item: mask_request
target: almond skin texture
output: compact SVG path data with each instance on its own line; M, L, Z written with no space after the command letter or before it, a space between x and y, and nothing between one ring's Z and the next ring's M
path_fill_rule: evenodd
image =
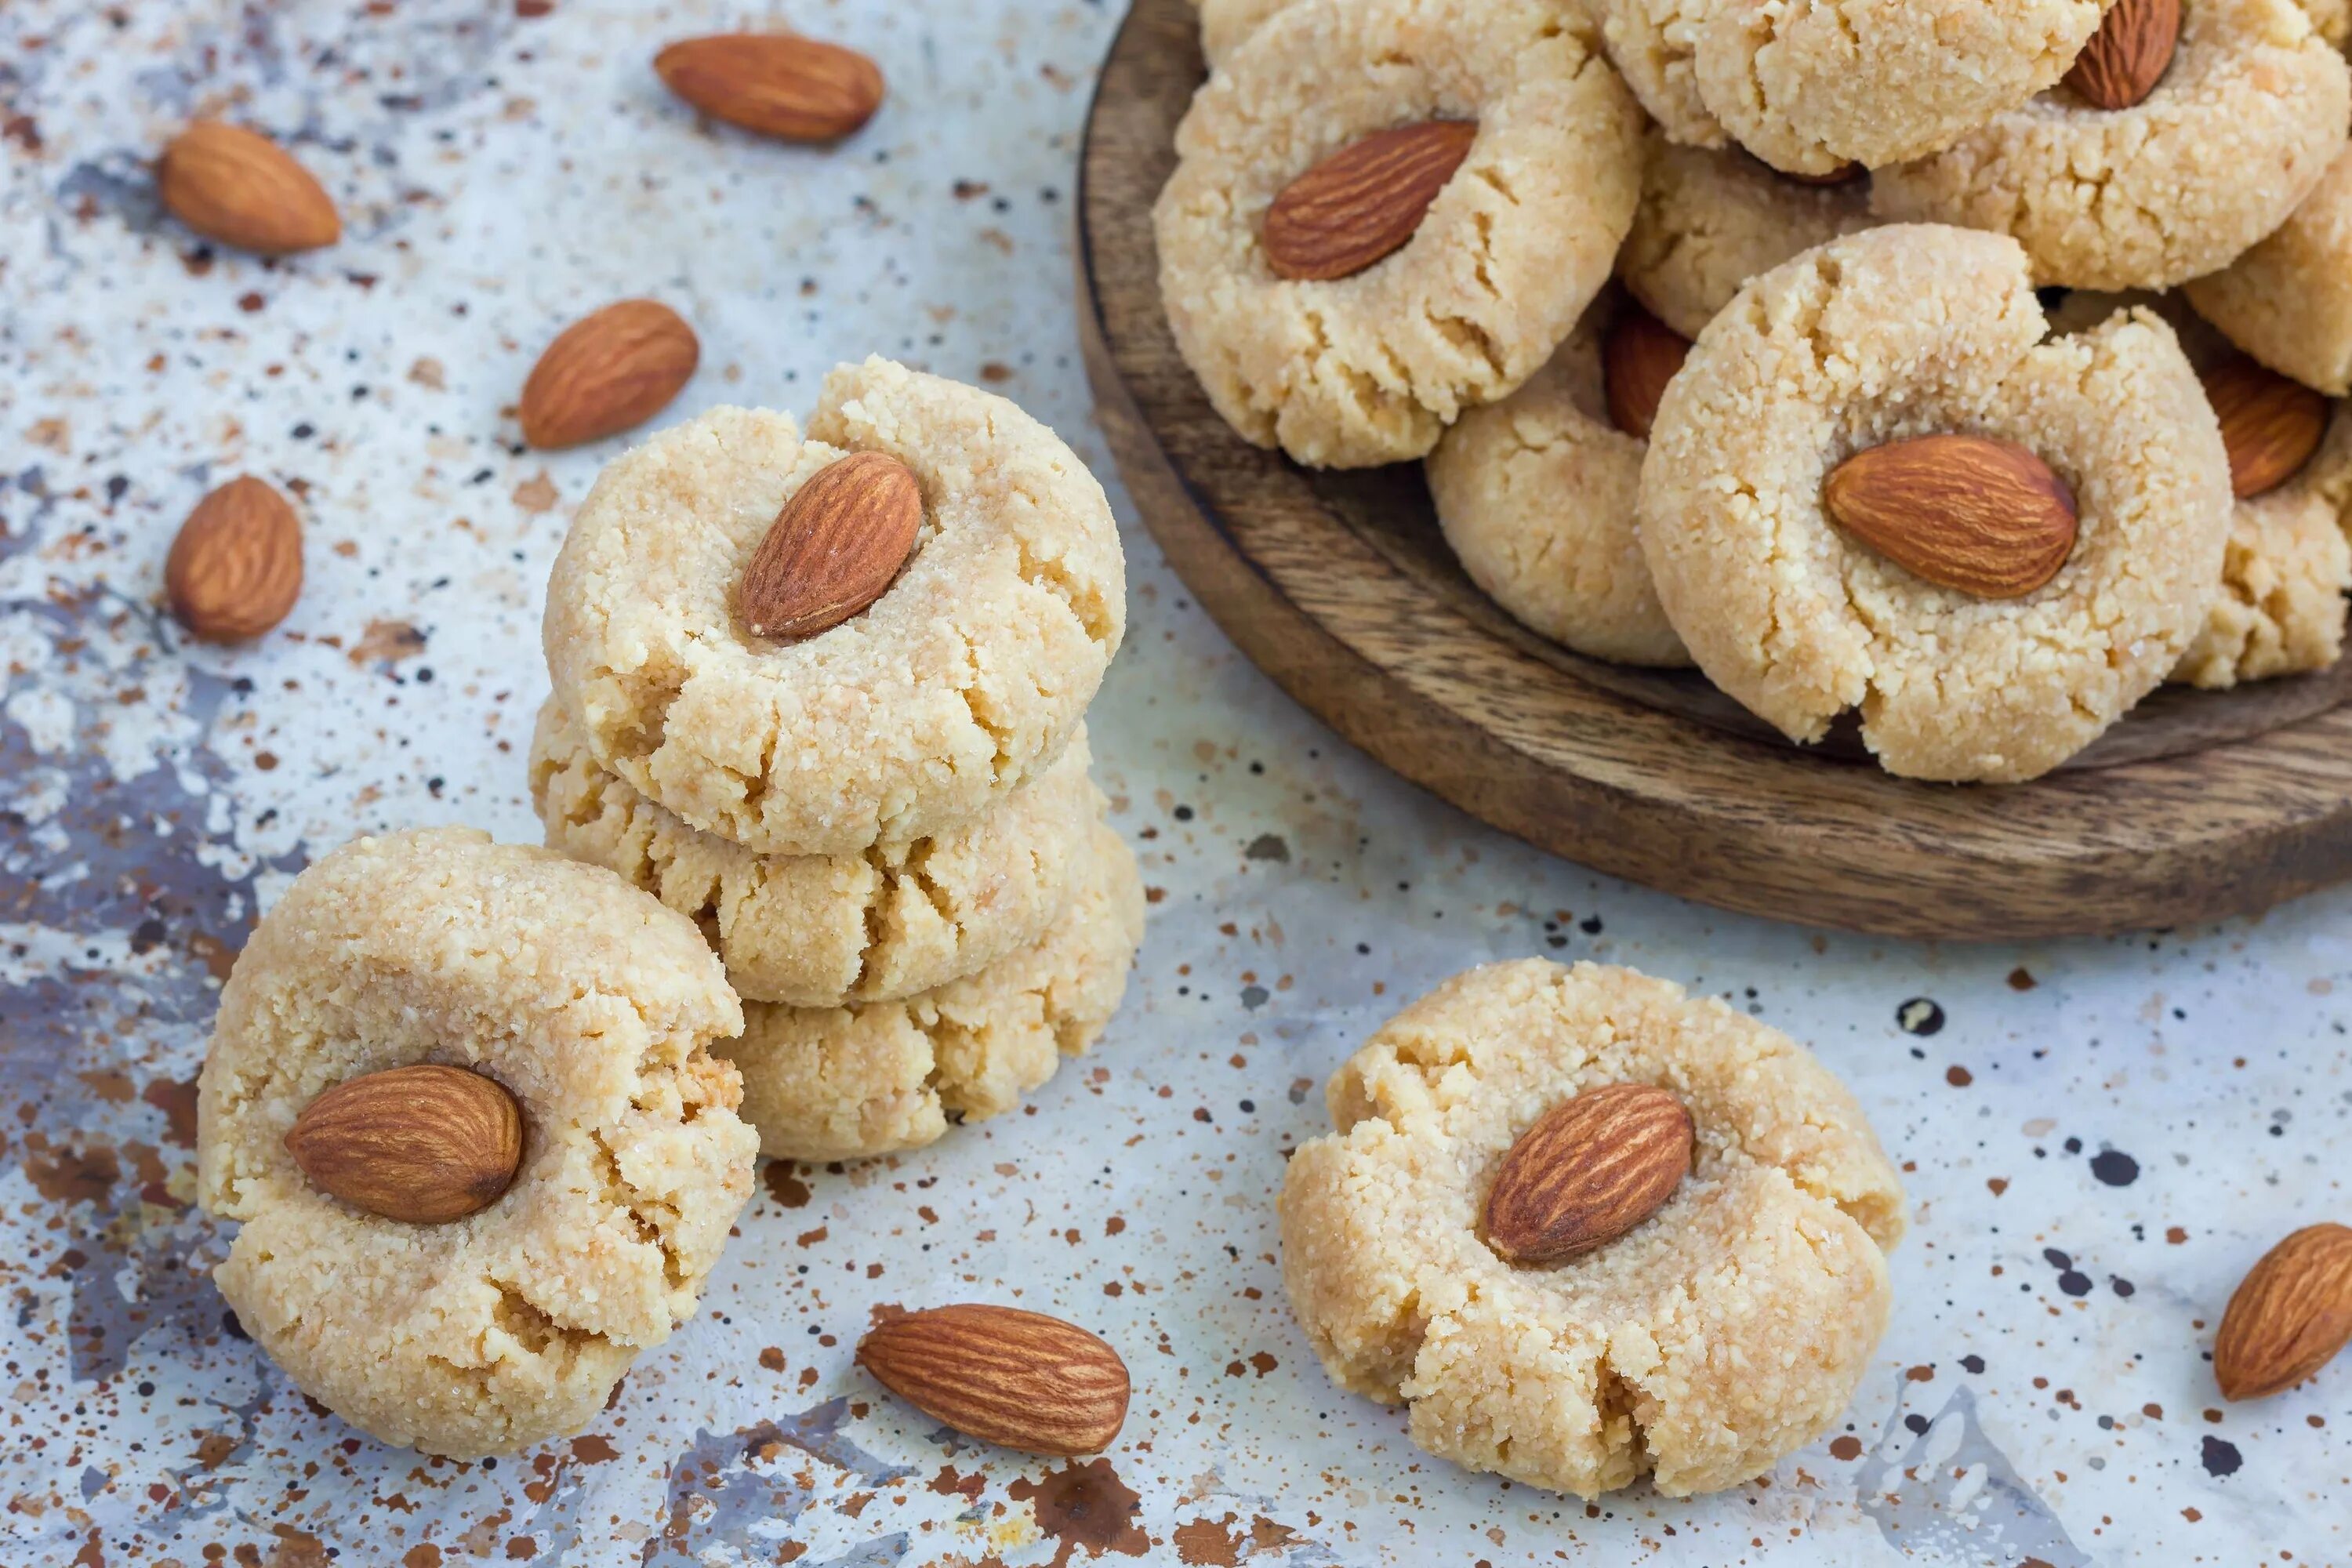
M1475 121L1428 121L1372 133L1327 156L1279 192L1265 215L1260 239L1269 265L1278 277L1295 280L1331 280L1358 273L1405 245L1414 236L1429 207L1466 156L1478 131Z
M2327 401L2321 394L2266 368L2248 356L2233 356L2205 373L2202 383L2221 428L2235 497L2243 500L2273 489L2302 469L2320 445L2329 416Z
M900 1315L877 1324L860 1341L855 1359L886 1387L932 1418L975 1438L1029 1453L1066 1457L1099 1452L1117 1438L1130 1398L1129 1372L1113 1347L1088 1331L1044 1314L991 1305L959 1304Z
M692 375L698 363L698 339L686 321L667 307L649 300L626 300L608 305L563 330L541 354L526 381L519 409L524 437L530 446L543 449L567 447L596 440L638 426L667 405Z
M240 476L206 494L184 522L168 553L164 570L166 592L173 615L195 637L207 642L232 643L257 637L281 623L298 599L303 578L301 527L290 505L271 485L249 476Z
M1622 432L1645 441L1649 437L1658 405L1668 382L1679 370L1691 345L1688 341L1642 309L1629 304L1612 323L1601 345L1606 403L1611 420Z
M163 205L192 230L221 244L262 255L280 255L322 247L340 238L340 219L331 199L310 174L267 136L216 121L197 121L169 142L157 166L157 192Z
M669 45L656 57L655 70L672 91L700 112L753 132L794 142L821 142L842 139L863 126L882 102L886 87L875 61L854 50L790 34L755 33L703 37Z
M1824 488L1824 506L1838 526L1926 582L1993 600L2022 596L2047 583L2063 567L2074 544L2079 516L2072 489L2032 452L2013 443L1971 435L1936 435L1886 444L1856 453L1832 470Z
M302 1110L283 1142L310 1183L354 1207L405 1223L434 1224L462 1218L489 1205L511 1185L523 1152L521 1111L512 1095L493 1079L466 1069L440 1065L416 1065L367 1074L326 1089Z
M1691 1167L1694 1124L1685 1106L1670 1092L1644 1085L1617 1084L1591 1089L1549 1110L1515 1142L1504 1160L1484 1211L1486 1240L1509 1263L1551 1265L1592 1250L1633 1230L1666 1202Z
M2291 1233L2259 1261L2231 1296L2214 1342L2213 1368L2222 1395L2231 1402L2259 1398L2290 1388L2316 1373L2352 1339L2352 1226L2323 1223Z
M2172 59L2180 23L2180 0L2117 0L2063 79L2063 83L2095 108L2112 111L2141 103L2160 82Z
M738 595L738 616L754 636L779 642L795 642L818 635L861 613L888 588L914 547L924 512L919 483L905 464L879 452L858 452L820 469L787 500L748 564Z

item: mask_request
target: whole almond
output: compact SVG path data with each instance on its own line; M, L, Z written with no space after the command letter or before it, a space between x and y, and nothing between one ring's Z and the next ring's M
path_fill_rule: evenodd
M164 569L166 595L173 614L194 637L208 642L230 643L255 637L280 624L298 599L303 578L301 527L289 503L268 482L243 475L208 492L184 521L168 553Z
M510 1186L522 1157L522 1117L513 1095L493 1079L460 1068L426 1064L382 1070L345 1081L319 1094L299 1114L284 1141L296 1163L314 1185L352 1205L389 1218L420 1225L462 1218L490 1205Z
M1629 304L1618 312L1603 339L1601 354L1606 404L1612 423L1623 433L1647 440L1665 386L1681 367L1691 342L1638 306Z
M1824 504L1832 521L1873 549L1927 582L1987 598L2016 598L2035 590L2053 577L2072 552L2079 524L2075 500L2070 487L2029 448L1980 435L1929 435L1855 452L1832 471L1824 488Z
M2289 1388L2315 1373L2352 1340L2352 1228L2339 1224L2321 1224L2300 1229L2280 1242L2258 1262L2231 1296L2213 1344L2213 1368L2222 1395L2230 1401L2259 1398Z
M692 375L698 363L699 342L688 324L667 305L638 298L609 304L563 330L539 357L524 385L519 409L524 437L534 448L561 448L593 441L639 425L667 405Z
M1316 163L1280 191L1265 212L1260 239L1269 265L1278 277L1297 280L1330 280L1358 273L1405 245L1414 236L1429 207L1467 155L1478 132L1475 122L1433 119L1366 135Z
M758 133L797 142L831 142L856 132L873 115L884 98L884 79L875 61L852 49L786 33L751 33L697 37L667 46L656 57L655 70L672 91L702 113Z
M2321 444L2330 415L2327 401L2320 393L2272 371L2247 356L2234 354L2203 374L2203 385L2219 422L2229 461L2233 493L2241 500L2265 493L2302 470Z
M1114 1441L1124 1421L1130 1393L1129 1372L1112 1346L1087 1331L1050 1316L993 1305L958 1304L900 1315L879 1323L860 1341L856 1358L878 1382L927 1415L970 1436L1030 1453L1066 1457L1098 1452Z
M340 238L340 219L331 199L307 170L267 136L238 127L210 120L193 122L168 144L157 166L157 192L163 205L191 229L219 243L263 255L292 253L328 246Z
M1694 1124L1686 1108L1669 1091L1644 1085L1617 1083L1587 1091L1551 1110L1518 1138L1506 1155L1485 1207L1485 1226L1488 1245L1507 1261L1522 1264L1553 1264L1594 1249L1632 1231L1665 1203L1691 1167Z
M2180 24L2181 0L2116 0L2063 79L2064 85L2095 108L2110 110L2128 108L2144 100L2159 83L2172 60Z
M923 517L922 490L913 472L893 457L871 451L854 453L817 471L787 500L751 559L738 592L738 616L753 635L778 642L798 641L815 636L861 613L888 588L914 547Z

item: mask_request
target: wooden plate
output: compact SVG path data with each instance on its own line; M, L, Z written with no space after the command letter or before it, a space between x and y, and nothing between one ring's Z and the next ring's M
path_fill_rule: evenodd
M1244 651L1307 708L1392 769L1528 842L1607 872L1736 910L1908 937L2011 938L2165 926L2247 912L2352 874L2352 658L2326 674L2219 693L2163 689L2061 771L2024 786L1948 786L1889 777L1844 733L1814 749L1794 747L1694 674L1639 670L1580 658L1518 627L1467 582L1439 535L1417 465L1317 474L1245 443L1214 414L1176 351L1160 303L1150 206L1173 164L1172 131L1204 73L1188 0L1137 0L1109 54L1088 120L1078 199L1080 331L1100 420L1131 495L1178 573Z

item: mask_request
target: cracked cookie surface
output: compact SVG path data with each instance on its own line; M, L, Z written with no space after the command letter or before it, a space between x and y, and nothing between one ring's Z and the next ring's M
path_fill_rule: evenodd
M1473 581L1516 619L1542 635L1591 657L1642 665L1681 666L1690 660L1658 602L1634 530L1634 502L1644 444L1609 422L1603 384L1600 338L1622 299L1612 289L1596 303L1548 364L1507 399L1465 414L1424 462L1428 483L1444 535Z
M1360 467L1423 457L1462 410L1507 395L1543 363L1602 284L1631 219L1638 188L1640 113L1580 14L1550 0L1297 0L1253 30L1197 94L1175 134L1179 163L1153 206L1161 292L1176 342L1218 413L1244 438L1314 467ZM1320 161L1370 133L1433 118L1476 121L1480 130L1466 156L1402 247L1349 277L1326 280L1286 280L1274 273L1258 238L1262 217L1278 193Z
M1035 940L1063 908L1104 800L1088 776L1089 752L1083 723L1051 767L1008 795L1001 805L930 837L835 856L762 856L685 823L594 761L573 723L551 700L542 707L529 756L531 795L551 848L613 870L695 921L717 950L739 994L746 999L818 1007L906 996L972 972Z
M2009 234L2025 245L2038 283L2101 289L2164 289L2226 266L2287 219L2345 146L2352 90L2344 57L2317 35L2294 0L2185 0L2178 45L2168 70L2143 102L2123 110L2099 110L2062 87L1991 120L1930 158L1878 172L1873 181L1874 210L1893 220L1932 220Z
M607 467L577 515L551 576L542 635L555 692L598 761L685 821L764 854L836 854L936 834L991 806L1052 764L1097 689L1125 629L1124 563L1102 487L1055 434L1007 400L877 358L829 374L805 438L783 413L721 407L659 435ZM816 472L854 450L896 457L920 482L925 513L915 551L890 587L863 613L801 643L779 644L752 637L735 616L734 596L747 564L786 499Z
M1301 1144L1288 1164L1280 1202L1283 1276L1295 1313L1330 1376L1357 1394L1409 1406L1413 1442L1456 1465L1590 1498L1648 1476L1670 1497L1718 1489L1749 1479L1818 1435L1844 1409L1884 1329L1892 1296L1884 1255L1906 1226L1899 1182L1850 1093L1818 1060L1780 1031L1628 969L1525 959L1456 975L1381 1026L1326 1085L1334 1132ZM1486 1193L1512 1143L1550 1109L1586 1090L1618 1082L1654 1085L1678 1096L1696 1125L1693 1168L1658 1213L1616 1241L1553 1267L1514 1268L1490 1250L1478 1233Z
M2218 592L2231 497L2218 422L2170 327L2146 310L2121 314L2084 333L2050 340L2021 248L2003 237L1934 226L1890 226L1832 240L1755 279L1703 331L1661 402L1643 473L1638 510L1643 548L1668 616L1715 684L1797 741L1819 741L1840 712L1859 710L1863 740L1891 773L1932 780L2018 781L2043 773L2087 744L2158 683L2186 650ZM2020 597L1992 600L1924 582L1834 526L1821 500L1828 473L1856 450L1945 431L1982 435L2027 447L2069 485L2080 509L2077 542L2053 578Z
M692 924L610 873L536 847L497 845L473 830L441 828L356 840L303 871L258 925L226 985L199 1090L198 1196L208 1213L243 1222L215 1279L245 1329L305 1392L383 1442L459 1457L509 1451L587 1424L635 1355L687 1322L751 1184L757 1136L737 1116L739 1075L706 1047L741 1026L738 1002ZM515 1095L525 1117L525 1157L510 1188L481 1212L443 1225L410 1225L352 1208L309 1184L282 1142L300 1110L327 1088L364 1074L429 1060L486 1072Z
M814 1160L856 1159L929 1144L950 1123L1003 1113L1054 1074L1061 1058L1085 1052L1117 1010L1143 929L1143 896L1135 856L1110 827L1097 826L1070 905L1037 942L972 975L907 999L826 1009L748 1005L742 1038L719 1047L743 1072L745 1117L759 1129L761 1151L770 1156Z

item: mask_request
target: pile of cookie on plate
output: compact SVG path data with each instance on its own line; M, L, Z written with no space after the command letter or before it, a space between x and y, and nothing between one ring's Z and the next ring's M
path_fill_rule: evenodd
M1177 164L1154 209L1162 294L1175 340L1217 411L1245 438L1320 468L1423 460L1440 525L1469 576L1519 622L1583 655L1636 665L1690 666L1797 742L1817 742L1847 712L1885 770L1923 780L2021 782L2063 764L2167 680L2215 689L2324 669L2340 656L2352 568L2352 435L2337 401L2352 389L2352 89L2341 0L1933 0L1798 8L1690 0L1199 0L1209 75L1176 133Z

